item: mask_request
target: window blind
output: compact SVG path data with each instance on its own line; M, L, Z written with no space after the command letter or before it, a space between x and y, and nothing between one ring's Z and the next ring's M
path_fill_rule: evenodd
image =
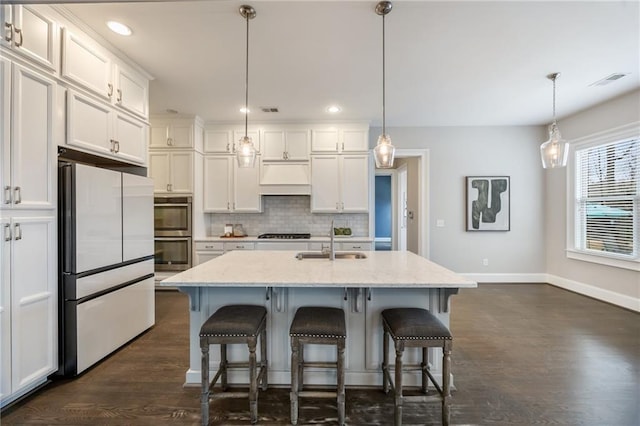
M576 181L576 193L575 248L580 250L633 259L639 255L640 225L640 139L634 138L583 149L576 152L577 166Z

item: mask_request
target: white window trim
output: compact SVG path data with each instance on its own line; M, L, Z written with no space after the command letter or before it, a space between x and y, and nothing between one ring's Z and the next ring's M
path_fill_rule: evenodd
M566 225L567 223L566 232L566 254L567 258L582 261L636 271L640 271L640 256L634 259L622 258L614 254L593 253L575 248L575 185L576 181L575 174L575 153L577 149L581 150L595 146L608 143L636 137L640 137L640 120L632 123L589 135L570 141L570 160L567 167L566 174L567 193L566 202Z

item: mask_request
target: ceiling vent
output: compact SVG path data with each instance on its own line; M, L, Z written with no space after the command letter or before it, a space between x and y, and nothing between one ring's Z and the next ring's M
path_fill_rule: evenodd
M614 82L626 76L628 74L624 73L614 73L589 85L590 86L604 86Z
M276 107L260 107L262 111L262 112L269 113L275 113L279 112L278 108Z

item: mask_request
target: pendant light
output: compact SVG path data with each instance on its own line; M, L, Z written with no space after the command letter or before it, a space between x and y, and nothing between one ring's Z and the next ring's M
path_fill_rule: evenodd
M567 141L562 138L556 122L556 81L560 74L559 73L548 74L547 78L553 82L553 123L548 127L549 139L545 142L541 144L540 149L541 157L543 168L556 168L565 167L568 159L569 145Z
M386 133L385 112L385 21L385 17L392 9L392 3L389 1L381 1L376 5L375 12L382 17L382 134L379 136L376 147L374 149L374 156L377 168L393 168L395 148L391 143L391 137Z
M236 152L236 156L239 167L255 167L256 151L251 138L248 135L248 116L249 112L248 105L248 84L249 80L248 76L249 66L249 20L254 18L256 15L256 11L252 6L242 5L239 9L240 14L246 21L246 56L245 79L245 105L244 109L245 117L245 134L239 141L239 146Z

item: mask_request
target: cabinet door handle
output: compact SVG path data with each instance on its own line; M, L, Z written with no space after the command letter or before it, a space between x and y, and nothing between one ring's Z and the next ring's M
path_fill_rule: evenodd
M7 42L11 42L13 40L14 28L13 24L7 22L6 21L4 25L7 30L5 37L4 37Z
M115 153L119 153L120 150L119 141L115 140L114 142L115 148Z
M167 145L169 146L173 146L173 139L171 138L167 138Z
M11 228L9 224L5 224L4 227L4 241L11 241L12 237Z
M22 202L21 191L21 187L17 186L14 189L14 204L19 204Z
M115 141L114 139L110 139L110 143L111 147L110 148L110 152L114 152L115 150Z
M230 202L228 202L227 205L227 210L230 210Z
M109 98L111 98L113 94L113 85L110 83L108 83L108 90L107 94Z
M173 184L168 184L168 191L172 192L173 190Z
M339 151L339 144L340 143L336 142L335 147L336 152Z
M339 204L340 203L336 202L336 210L339 210Z
M342 151L346 150L345 149L345 145L343 141L342 143Z
M121 89L117 89L117 97L116 101L119 103L123 102L122 101L122 91Z
M4 189L4 204L11 204L12 201L11 196L11 187L9 186L5 186Z
M341 209L344 210L344 202L342 202L341 205Z
M231 144L227 143L226 148L226 152L230 152L230 145Z
M15 44L16 47L21 47L23 44L23 33L22 29L15 28L15 31L16 35L19 35L19 41L16 41Z
M22 231L19 223L17 223L14 225L15 235L15 240L17 241L22 239Z

